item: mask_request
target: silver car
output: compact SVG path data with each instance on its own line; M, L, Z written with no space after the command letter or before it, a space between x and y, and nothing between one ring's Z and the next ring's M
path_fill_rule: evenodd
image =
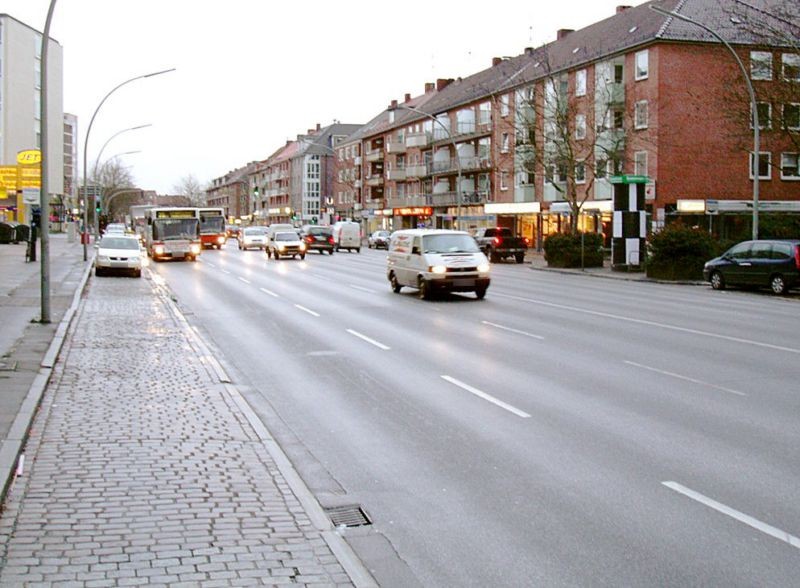
M141 277L142 258L139 240L135 235L115 234L103 236L96 246L97 251L94 262L95 275L99 276L115 272L131 273L136 277Z

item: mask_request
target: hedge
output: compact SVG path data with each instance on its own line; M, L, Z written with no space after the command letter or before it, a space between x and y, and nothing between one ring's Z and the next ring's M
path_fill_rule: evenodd
M704 263L719 254L719 244L705 231L675 224L667 227L651 236L649 243L649 255L646 266L647 277L670 280L701 280Z
M548 266L555 267L569 268L582 267L581 255L582 245L582 237L580 233L575 235L558 233L546 237L543 244L545 256ZM583 267L603 267L603 240L602 235L595 233L583 233Z

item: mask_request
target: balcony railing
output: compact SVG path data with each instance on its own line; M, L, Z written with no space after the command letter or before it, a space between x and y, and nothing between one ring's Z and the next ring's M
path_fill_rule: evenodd
M406 152L406 144L403 142L398 142L390 142L386 143L386 152L393 154L401 154Z
M368 176L366 179L366 184L369 186L380 186L384 184L384 179L382 175L375 175L373 176Z
M388 180L395 181L402 181L406 179L406 171L403 167L402 169L394 169L386 171L386 176Z
M407 165L405 169L406 175L409 178L415 178L424 177L429 175L428 169L426 165L422 164L416 165Z
M410 134L406 136L406 147L425 147L429 145L431 141L431 135L427 131L422 133L416 133Z
M458 197L456 193L451 191L428 195L431 201L429 205L436 206L458 206ZM480 191L461 192L461 205L467 205L482 204L490 201L489 195L488 191Z
M396 197L388 199L388 207L391 208L412 207L425 206L431 206L432 199L430 195L416 195L418 196L400 197Z
M460 163L462 173L481 170L489 170L492 166L490 158L486 157L473 156L469 157L451 158L447 160L435 161L429 164L429 174L434 175L457 173L458 169Z
M384 153L383 149L376 149L367 152L366 157L366 161L370 162L381 161L384 159Z

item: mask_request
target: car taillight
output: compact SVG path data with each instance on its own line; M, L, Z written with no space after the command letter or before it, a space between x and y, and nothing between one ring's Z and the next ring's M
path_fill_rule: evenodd
M502 238L498 237L495 237L493 240L494 245L497 246L501 244L502 242Z
M795 248L795 261L797 269L800 270L800 245L796 245Z
M314 237L312 236L307 236L305 239L306 242L309 243L313 243L314 241Z
M527 238L523 238L523 241L526 247L528 247L530 244L530 240Z
M328 243L332 245L334 244L334 240L333 236L329 236L328 239Z

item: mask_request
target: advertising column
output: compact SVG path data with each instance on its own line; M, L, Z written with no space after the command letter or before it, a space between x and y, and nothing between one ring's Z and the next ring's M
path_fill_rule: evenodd
M614 194L613 228L612 237L612 269L619 271L640 271L645 256L646 238L647 233L646 228L645 193L649 178L645 176L635 176L623 175L611 177Z

